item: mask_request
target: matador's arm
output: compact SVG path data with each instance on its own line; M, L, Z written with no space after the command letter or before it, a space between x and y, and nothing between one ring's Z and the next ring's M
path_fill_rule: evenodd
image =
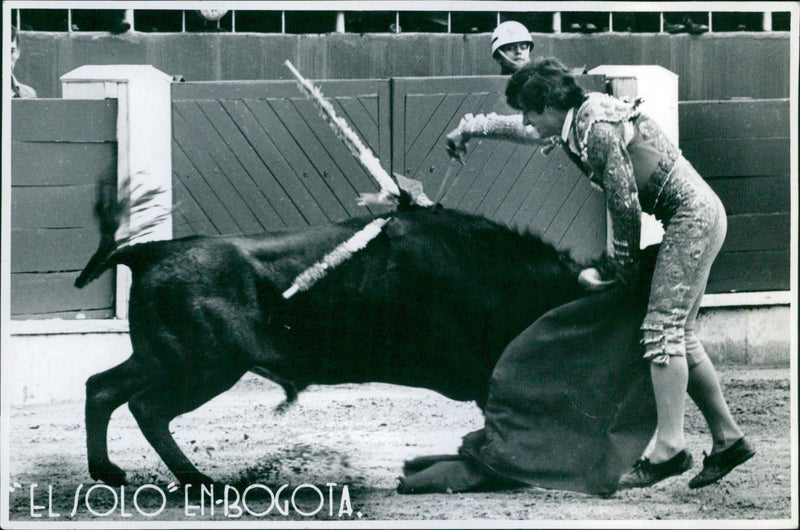
M587 150L588 160L597 175L601 177L607 205L612 222L614 255L613 260L616 270L616 277L625 285L630 286L635 283L638 271L635 260L638 258L641 229L641 207L638 197L638 192L631 162L624 142L616 125L609 123L597 122L593 124L587 140Z

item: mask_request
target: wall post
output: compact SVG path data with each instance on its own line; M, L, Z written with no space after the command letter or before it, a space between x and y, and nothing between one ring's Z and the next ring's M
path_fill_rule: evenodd
M151 231L133 241L163 240L172 238L172 215L162 215L169 212L172 204L171 129L171 77L149 65L86 65L71 71L61 77L63 99L96 99L113 98L118 100L117 138L118 142L117 173L119 187L129 185L129 189L119 189L119 193L130 193L133 202L146 191L158 189L164 191L154 199L152 208L130 213L117 232L118 239L161 217ZM127 307L130 273L127 268L117 267L117 281L116 312L118 318L127 318Z

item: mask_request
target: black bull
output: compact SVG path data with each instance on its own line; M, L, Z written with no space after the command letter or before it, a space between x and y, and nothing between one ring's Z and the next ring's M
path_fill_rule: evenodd
M377 381L429 388L455 400L475 400L483 410L493 369L506 344L546 311L586 295L577 280L580 264L532 235L520 234L483 218L442 208L399 207L377 237L309 289L286 300L281 295L298 275L364 226L373 216L322 226L276 232L250 237L194 237L116 247L113 238L121 205L99 201L97 209L103 233L100 248L75 283L80 288L113 264L125 264L133 271L128 315L133 353L124 363L87 379L85 410L90 477L118 486L126 476L108 457L107 430L111 413L126 401L144 436L181 483L208 483L212 480L197 470L177 445L169 431L170 420L200 406L231 387L249 370L283 385L289 402L307 385Z

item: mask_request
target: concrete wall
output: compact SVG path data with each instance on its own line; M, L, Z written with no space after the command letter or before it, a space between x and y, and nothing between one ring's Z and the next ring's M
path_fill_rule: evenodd
M22 32L20 36L21 54L15 72L21 81L34 87L41 97L60 97L59 76L85 64L149 64L170 75L183 75L188 80L291 79L283 63L287 58L310 79L361 79L418 76L495 75L500 71L489 55L489 34L365 34L286 35L266 34L154 34L132 33L115 36L105 33L72 33ZM534 34L534 55L554 55L569 65L593 67L603 64L643 64L663 66L680 77L680 101L749 97L763 99L789 97L789 32L739 32L706 34L698 36L659 34Z
M3 368L6 372L3 378L3 396L11 406L33 403L45 403L53 401L82 400L85 396L85 382L91 375L110 368L123 361L130 355L132 350L128 332L112 333L64 333L11 335L5 344Z
M702 308L697 319L698 336L712 360L717 364L741 364L751 366L789 366L791 354L791 314L790 307L785 305L758 307L724 307Z

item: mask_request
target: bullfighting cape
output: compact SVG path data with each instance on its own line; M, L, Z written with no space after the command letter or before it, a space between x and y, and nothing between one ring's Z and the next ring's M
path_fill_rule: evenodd
M645 449L655 430L656 414L648 363L642 359L643 350L639 328L646 312L647 289L633 293L614 288L555 308L538 319L506 347L492 374L486 408L484 429L465 435L458 455L433 464L439 457L408 462L399 488L401 492L465 491L495 489L517 485L527 485L597 494L614 493L621 474L628 470Z

